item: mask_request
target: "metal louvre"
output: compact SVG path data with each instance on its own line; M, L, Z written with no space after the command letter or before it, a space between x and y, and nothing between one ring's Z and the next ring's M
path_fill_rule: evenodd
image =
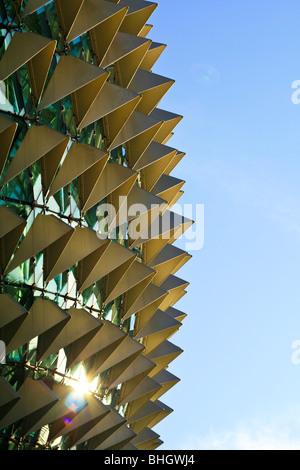
M182 116L156 107L174 83L172 79L153 73L152 68L167 46L147 38L152 26L147 23L158 3L141 0L31 0L20 2L7 0L7 16L0 19L8 32L0 57L0 78L4 83L9 105L14 109L13 113L0 106L0 340L6 345L6 360L0 367L0 446L16 450L70 450L154 450L164 443L152 428L174 410L157 400L180 380L168 371L169 364L184 351L167 340L179 329L186 314L172 307L186 292L189 283L173 276L190 258L189 254L172 245L194 222L169 210L182 194L183 181L170 175L185 154L166 145ZM111 205L115 210L113 218L101 226L104 216L99 209ZM135 214L127 209L135 206L141 206ZM10 18L12 8L17 14Z

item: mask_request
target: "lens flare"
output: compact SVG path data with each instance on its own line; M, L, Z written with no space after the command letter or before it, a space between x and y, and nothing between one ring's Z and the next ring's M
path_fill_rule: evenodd
M66 406L68 407L71 412L76 413L77 413L86 406L86 401L84 395L77 392L77 391L74 390L68 394L65 401Z
M216 68L209 64L201 63L197 63L199 64L194 64L192 68L191 69L191 73L193 78L197 83L201 84L210 85L214 85L218 83L220 79L220 76L218 71Z
M77 413L86 406L86 402L85 395L87 394L91 394L92 390L91 389L91 385L88 380L86 376L84 368L81 365L76 371L72 378L67 381L66 385L70 386L74 389L68 395L65 401L66 405L72 412ZM66 426L68 424L65 420Z
M82 396L91 392L91 385L87 379L84 367L80 365L71 379L66 382L66 385L70 385L79 396Z
M98 377L95 377L91 383L88 380L86 376L85 370L82 365L80 365L73 376L66 383L66 385L71 386L73 389L66 398L65 403L69 410L75 413L77 413L85 407L87 403L85 396L95 393L98 388ZM69 423L65 422L66 426Z
M71 384L73 388L78 394L83 395L89 392L90 388L90 384L87 378L83 367L80 367L79 378L76 377L76 382L74 379Z

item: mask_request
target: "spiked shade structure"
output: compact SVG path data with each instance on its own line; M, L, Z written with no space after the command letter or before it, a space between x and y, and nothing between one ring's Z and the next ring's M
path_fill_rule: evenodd
M191 256L172 245L193 222L171 212L172 206L182 194L183 181L169 175L185 154L166 145L182 117L157 106L174 81L151 71L166 46L147 38L152 26L146 23L158 4L142 0L0 0L1 33L0 56L1 103L0 112L0 339L6 345L6 360L0 367L0 450L60 449L97 450L154 450L164 442L152 428L173 411L159 399L180 380L166 368L183 351L170 340L181 326L186 314L173 307L184 294L189 283L174 275ZM115 213L109 214L108 206L113 207Z

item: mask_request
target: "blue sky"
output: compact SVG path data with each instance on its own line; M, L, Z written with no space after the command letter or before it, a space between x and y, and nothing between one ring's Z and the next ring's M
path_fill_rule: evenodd
M300 338L300 193L299 181L300 159L300 106L292 103L292 82L300 79L300 3L295 0L189 0L161 0L151 19L154 26L149 38L169 45L152 71L177 80L159 106L185 116L168 144L188 154L172 174L187 181L182 203L205 204L205 244L202 250L193 252L193 258L177 275L191 282L188 293L175 307L189 313L183 327L171 340L186 351L168 369L183 380L162 398L176 411L155 428L165 441L164 449L300 448L300 366L292 363L292 343Z

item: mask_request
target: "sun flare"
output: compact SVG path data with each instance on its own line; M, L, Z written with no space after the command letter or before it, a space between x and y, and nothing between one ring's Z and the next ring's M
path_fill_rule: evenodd
M86 376L85 370L83 366L80 366L70 381L69 385L73 386L72 387L76 392L77 393L81 395L88 394L92 392L91 387L92 389L92 385L88 380Z

